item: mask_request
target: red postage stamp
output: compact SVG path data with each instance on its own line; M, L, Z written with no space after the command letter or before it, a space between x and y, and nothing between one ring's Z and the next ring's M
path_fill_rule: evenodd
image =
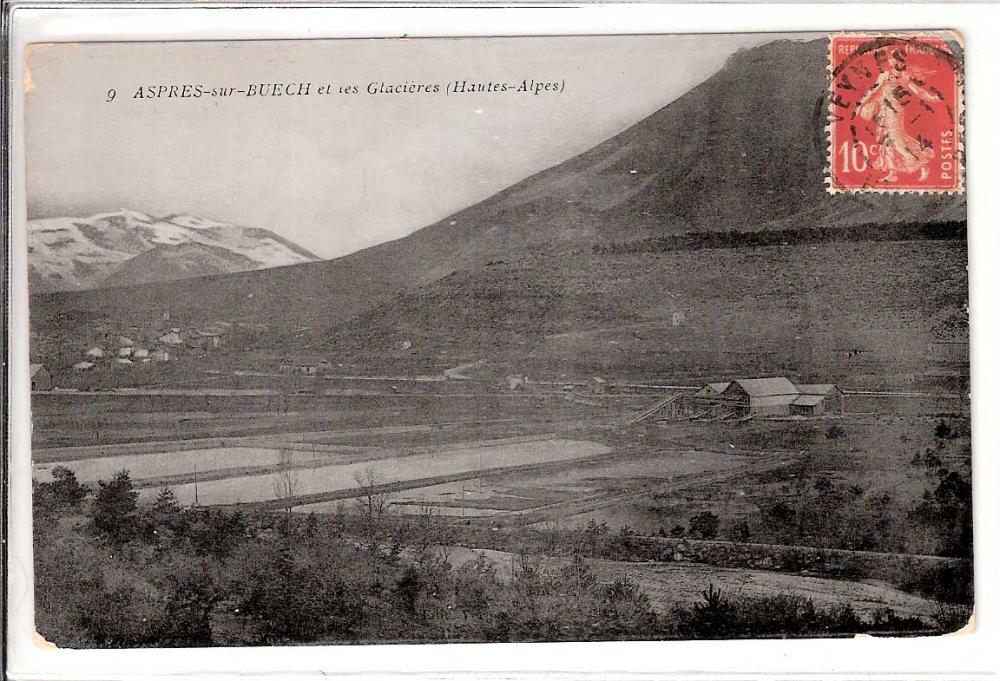
M961 40L955 33L925 33L859 34L834 34L830 40L830 75L827 184L829 192L964 192Z

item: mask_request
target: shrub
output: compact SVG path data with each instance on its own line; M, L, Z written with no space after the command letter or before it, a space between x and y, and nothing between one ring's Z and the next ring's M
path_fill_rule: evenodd
M703 595L704 601L688 608L680 607L673 611L674 635L683 638L706 638L710 639L785 636L821 636L853 634L868 630L897 631L925 631L931 628L918 618L900 616L896 611L886 609L876 612L873 622L867 623L848 605L831 608L818 607L811 599L793 595L728 597L710 583Z
M907 582L902 585L903 589L934 599L942 603L972 606L974 596L973 566L971 562L960 564L949 564L931 567L915 575Z
M958 433L954 432L950 424L942 420L937 423L934 433L936 439L952 439L956 437Z
M704 511L691 518L689 522L689 534L695 537L707 540L713 539L717 537L720 523L720 517L709 511Z

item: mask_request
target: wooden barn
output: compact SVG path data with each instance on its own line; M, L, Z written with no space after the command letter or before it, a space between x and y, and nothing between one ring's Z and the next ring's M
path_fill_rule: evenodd
M817 416L829 413L843 414L844 404L843 394L835 384L796 384L801 396L792 403L791 413L808 416Z
M722 382L710 383L702 387L690 397L693 412L702 413L713 416L733 412L733 401L731 397L724 396L725 391L732 383L728 382Z
M768 378L736 379L722 392L722 398L730 400L733 406L742 414L769 416L791 415L791 403L801 395L798 388L785 377L766 377Z

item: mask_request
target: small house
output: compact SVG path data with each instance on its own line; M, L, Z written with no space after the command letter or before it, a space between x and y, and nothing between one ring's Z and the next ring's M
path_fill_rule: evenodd
M308 376L320 374L328 371L332 368L332 364L326 359L318 356L296 356L283 359L280 366L280 370L287 373L296 373Z
M32 363L30 366L31 391L42 391L51 389L52 385L52 378L51 374L43 364L38 364Z
M205 349L211 347L211 338L207 336L203 336L196 333L188 336L186 339L186 343L188 347L198 349Z
M527 388L528 378L523 375L508 375L506 378L509 390L515 392L523 391Z
M71 367L76 371L87 371L93 369L95 365L91 362L85 361L81 361L76 363Z
M216 349L220 347L223 343L223 339L228 329L218 323L214 323L196 330L196 337L203 339L203 343L200 347Z
M796 384L801 396L792 405L791 413L805 415L820 415L826 413L843 413L843 394L835 384ZM812 399L817 397L821 399Z
M607 393L608 387L607 381L600 377L593 377L590 381L589 385L591 394L603 394Z
M139 347L135 347L132 353L133 357L142 359L143 358L148 358L150 354L149 350L147 348Z

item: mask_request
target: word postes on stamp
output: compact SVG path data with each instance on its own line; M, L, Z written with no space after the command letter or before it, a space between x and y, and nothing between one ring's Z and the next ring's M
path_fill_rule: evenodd
M942 33L910 34L869 34L834 34L830 40L830 94L828 137L828 190L833 193L848 192L964 192L961 47L956 35Z

